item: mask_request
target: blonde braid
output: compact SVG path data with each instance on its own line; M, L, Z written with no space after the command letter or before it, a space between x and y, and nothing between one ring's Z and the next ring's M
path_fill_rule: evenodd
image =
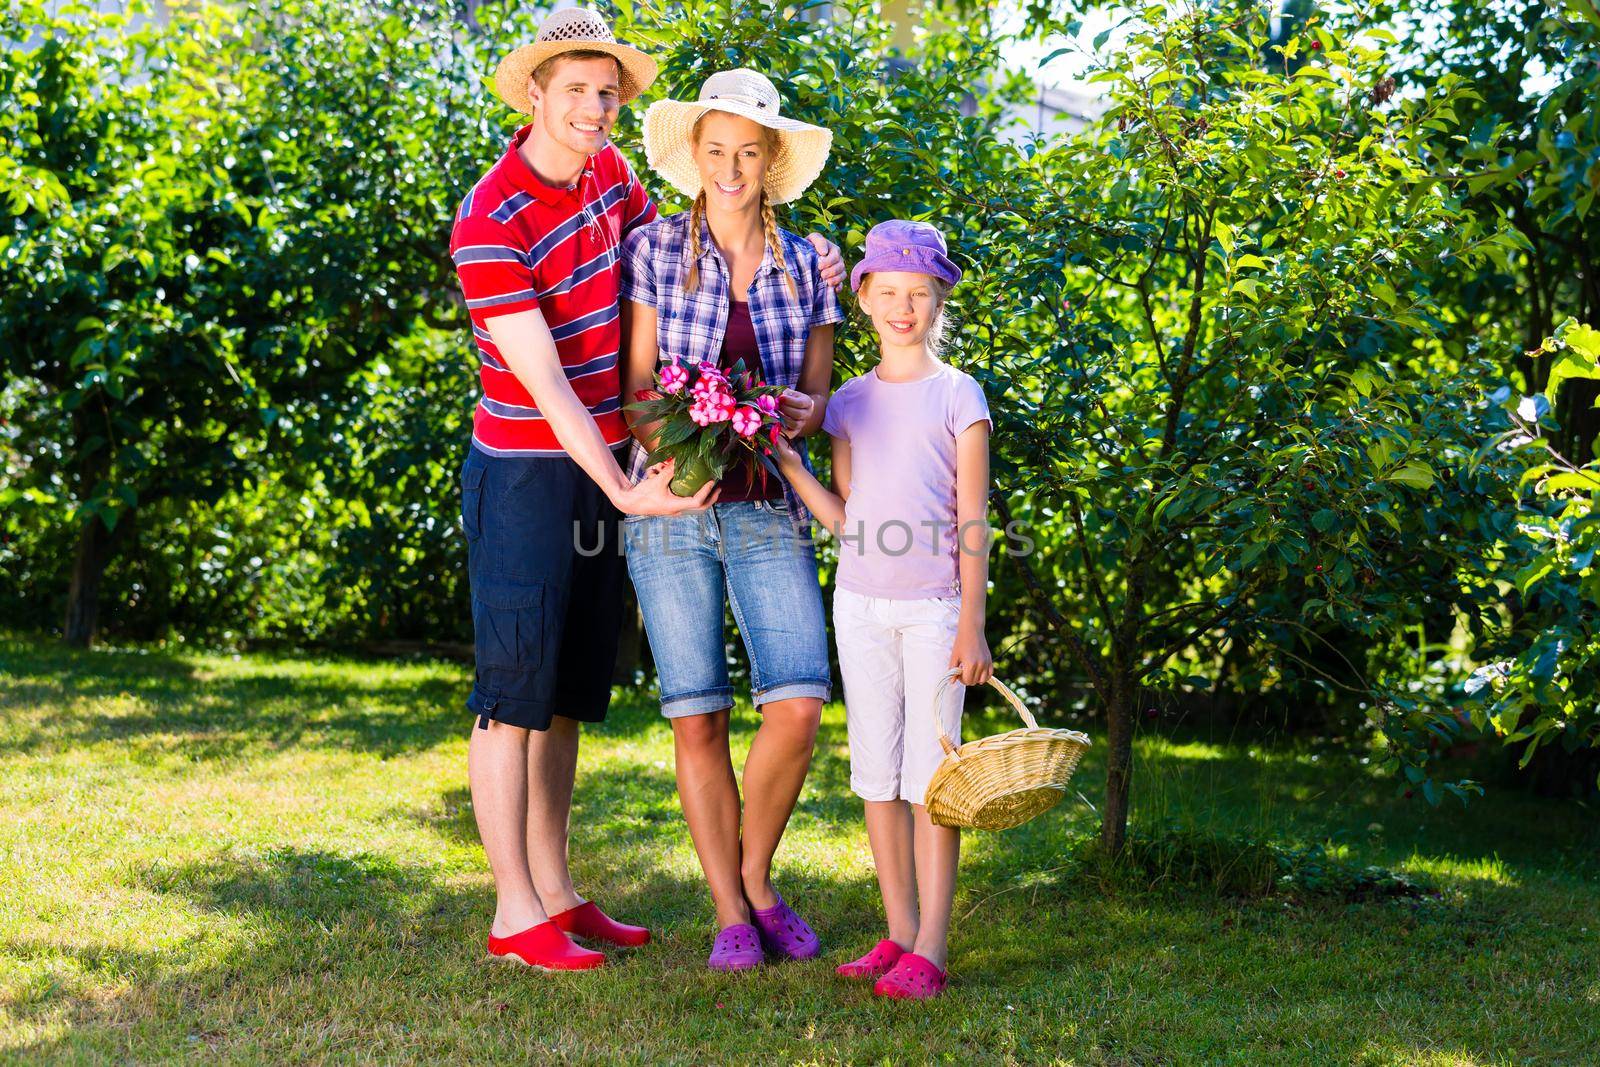
M699 279L698 261L703 250L701 242L701 223L705 213L707 197L703 188L692 205L689 222L689 247L690 261L684 284L685 293L693 293L698 289Z
M797 290L794 278L788 268L783 248L782 238L777 225L775 212L764 187L761 194L761 210L766 242L772 253L775 261L782 272L791 298L797 298Z

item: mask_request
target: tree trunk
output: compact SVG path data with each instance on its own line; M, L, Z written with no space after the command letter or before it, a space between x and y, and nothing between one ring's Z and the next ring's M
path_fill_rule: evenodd
M1112 688L1112 699L1107 703L1108 743L1106 788L1102 813L1101 844L1107 856L1117 856L1126 845L1132 765L1131 755L1135 710L1133 706L1136 688L1131 678L1118 677Z
M100 581L108 558L111 535L99 517L88 520L80 530L68 595L63 631L64 640L67 645L80 648L89 648L96 635Z

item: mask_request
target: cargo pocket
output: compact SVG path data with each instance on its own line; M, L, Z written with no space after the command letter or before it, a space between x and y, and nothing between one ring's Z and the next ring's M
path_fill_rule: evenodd
M473 612L476 641L477 664L479 668L526 671L539 669L544 659L544 582L514 584L492 584L476 592L473 599Z
M462 516L464 532L469 543L477 541L481 536L482 531L481 518L481 506L486 468L479 466L466 466L462 473Z

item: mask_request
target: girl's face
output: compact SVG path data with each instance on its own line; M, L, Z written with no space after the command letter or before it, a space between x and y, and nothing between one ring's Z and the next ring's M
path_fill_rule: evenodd
M719 111L708 111L698 124L698 137L693 146L694 158L699 169L708 203L726 211L737 211L759 203L763 182L772 157L766 128L748 118Z
M933 281L928 275L910 272L880 271L869 275L859 294L859 299L884 344L902 347L920 345L925 341L939 314L941 301Z

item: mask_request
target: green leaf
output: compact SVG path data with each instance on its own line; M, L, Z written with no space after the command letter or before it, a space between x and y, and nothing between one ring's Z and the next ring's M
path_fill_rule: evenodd
M1386 480L1403 484L1416 489L1428 489L1432 487L1435 481L1435 475L1429 467L1417 461L1409 461L1388 475Z

